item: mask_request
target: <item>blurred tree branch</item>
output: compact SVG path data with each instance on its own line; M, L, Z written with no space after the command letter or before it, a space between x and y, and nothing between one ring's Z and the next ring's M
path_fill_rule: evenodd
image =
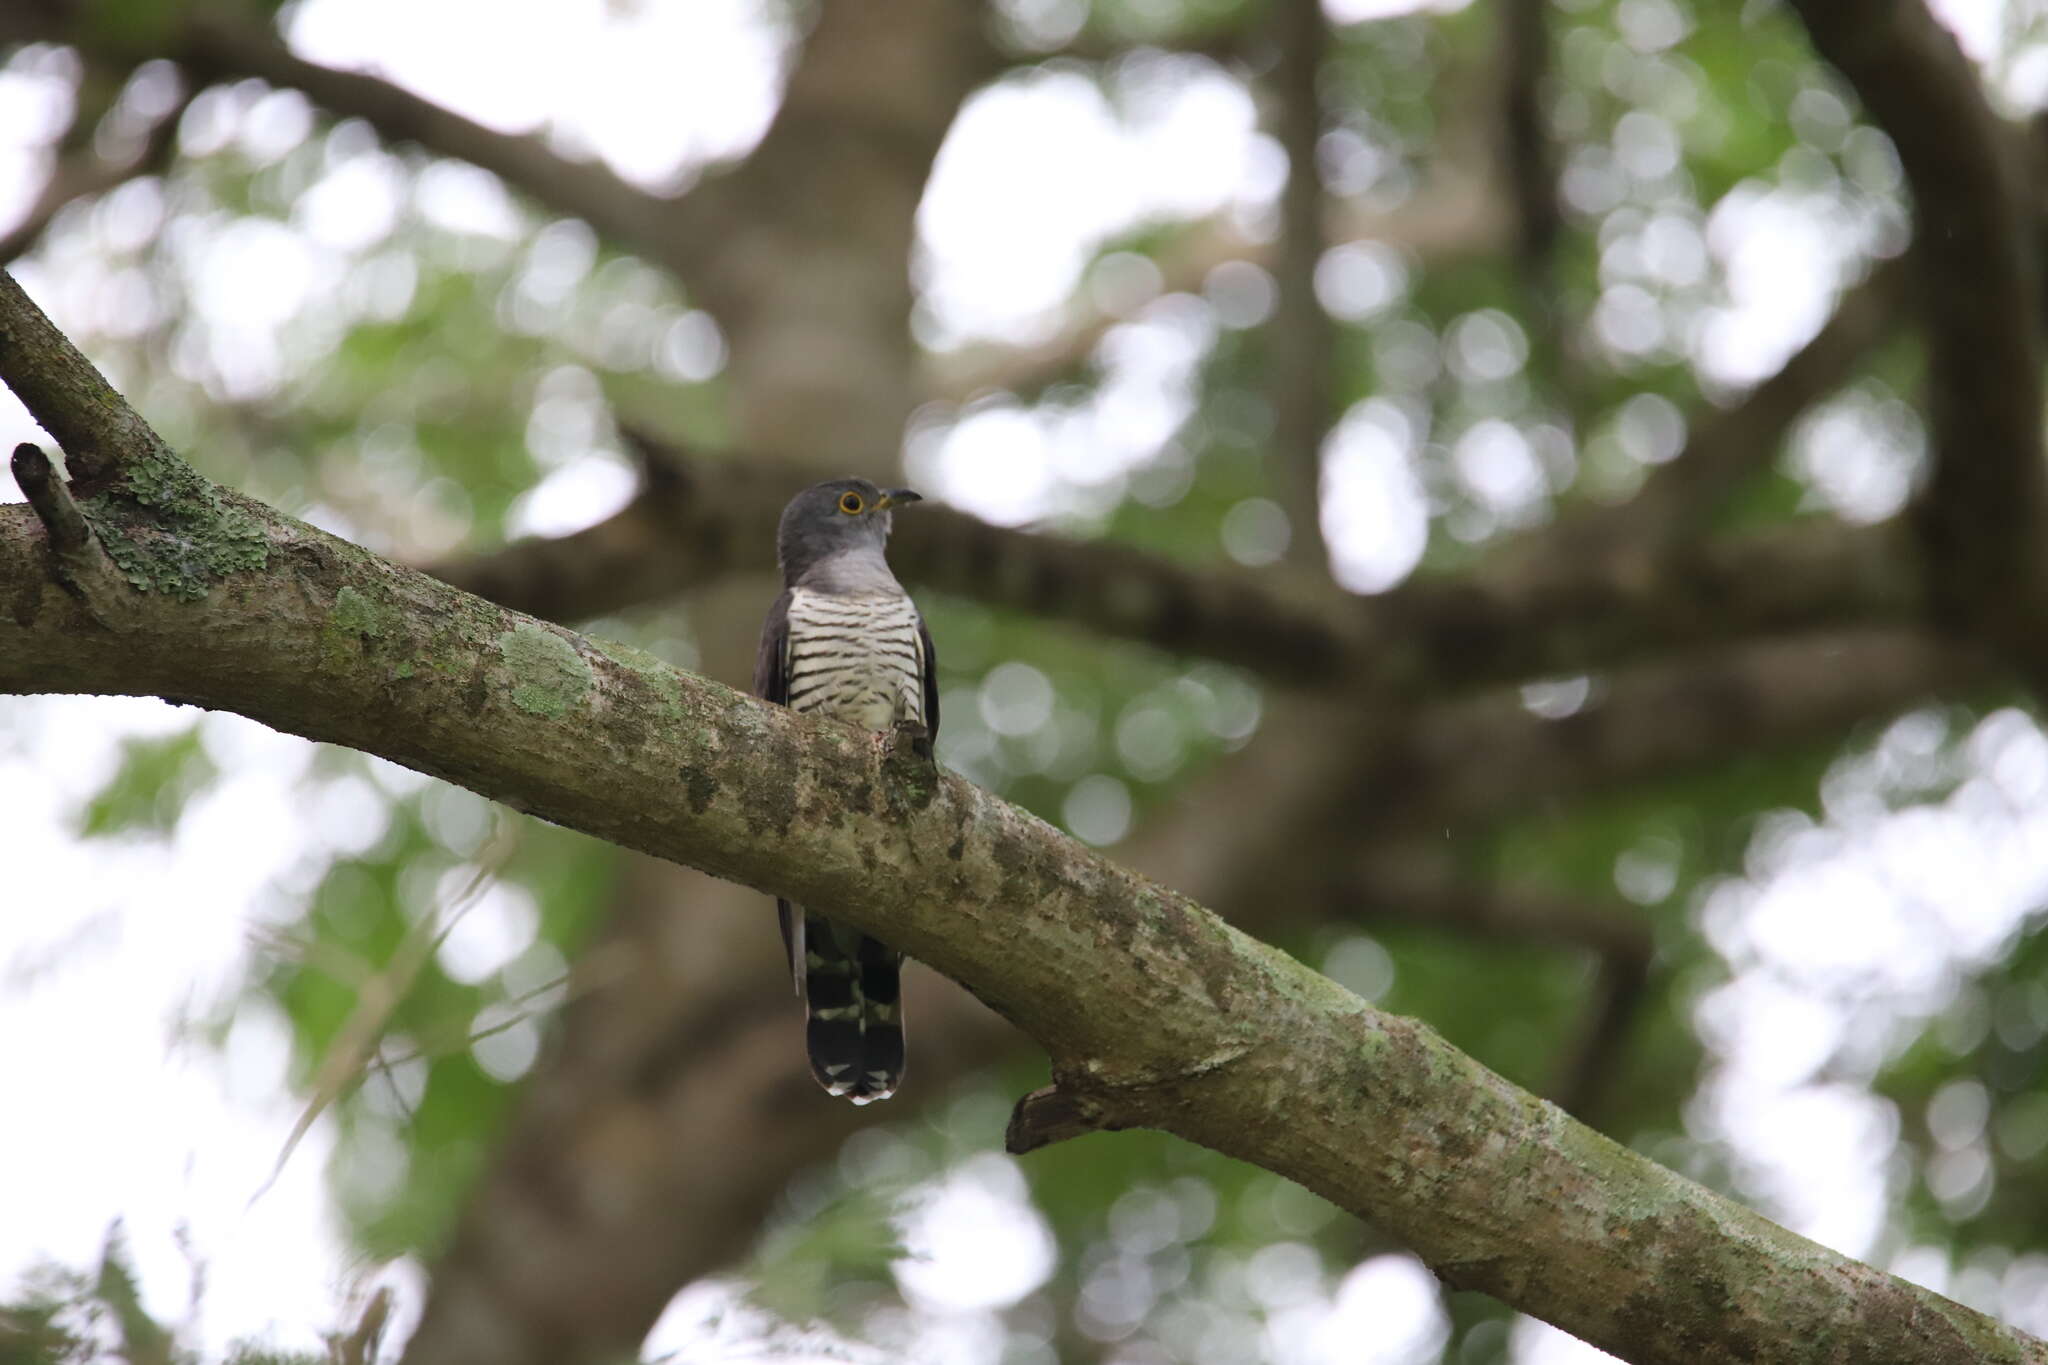
M0 350L0 374L46 423L92 431L100 449L119 449L123 477L92 500L122 506L118 535L186 554L196 537L261 547L229 565L185 565L202 592L139 591L120 631L96 622L48 571L33 510L0 510L0 691L158 693L236 711L292 733L360 748L614 842L677 858L758 888L825 905L965 982L1052 1053L1056 1086L1021 1103L1012 1127L1023 1146L1046 1137L1034 1119L1055 1107L1074 1129L1157 1126L1290 1177L1400 1236L1453 1285L1484 1290L1639 1363L1735 1361L1829 1345L1829 1359L2048 1361L2048 1348L1973 1311L1808 1242L1610 1142L1494 1076L1414 1021L1378 1013L1296 962L1230 930L1193 902L1112 864L997 799L851 730L767 706L711 683L502 610L207 484L171 456L106 384L80 380L85 364L12 287L0 295L3 334L59 354ZM669 1134L636 1125L604 1131L600 1184L579 1186L551 1162L546 1206L498 1207L484 1235L510 1299L452 1298L442 1333L416 1336L410 1357L440 1362L592 1359L631 1348L660 1299L622 1322L625 1289L553 1256L553 1230L594 1210L670 1188L647 1174ZM207 501L196 511L153 500L166 479Z
M1140 33L1104 32L1102 25L1088 24L1056 46L1045 50L1027 50L1014 55L1017 63L1037 63L1056 57L1091 63L1113 62L1145 50L1204 57L1221 65L1244 60L1257 46L1248 23L1226 20L1174 31L1148 31Z
M799 61L771 130L758 147L731 167L710 170L684 192L672 194L636 186L601 164L563 156L541 134L501 134L373 74L332 69L296 56L271 30L248 19L202 10L178 21L151 52L110 51L108 38L81 22L75 0L41 0L10 14L0 38L78 43L89 54L131 61L158 55L181 63L198 82L252 77L300 92L335 116L362 118L388 140L471 162L555 212L570 214L682 278L729 330L751 318L770 294L759 274L792 264L764 223L799 218L809 209L787 187L826 175L880 186L902 178L876 163L890 142L907 151L930 136L914 130L953 108L969 87L1002 68L970 13L944 25L907 22L900 32L934 38L958 59L936 65L913 44L863 39L859 15L834 14L808 42L867 64L865 73L849 70L847 57ZM1391 213L1334 205L1326 234L1331 241L1374 239L1431 260L1477 254L1508 231L1496 178L1443 166L1426 189ZM1078 368L1118 317L1086 305L1052 340L1027 346L981 345L924 359L928 394L960 402L994 388L1028 395ZM1199 291L1211 268L1229 260L1267 261L1274 247L1226 218L1190 225L1160 258L1162 292ZM932 78L921 83L887 77L912 65ZM844 142L837 154L821 149L819 138ZM844 223L867 224L873 212L864 210ZM908 346L900 332L888 339L891 350ZM832 259L854 258L852 241Z
M1343 806L1357 816L1411 829L1490 817L1535 803L1564 801L1634 782L1691 770L1731 754L1836 739L1858 724L1880 721L1937 696L1982 691L1999 677L1995 656L1924 631L1892 629L1801 636L1753 643L1716 654L1661 660L1595 680L1582 709L1556 720L1531 716L1518 693L1475 698L1425 712L1377 757L1358 765L1356 786Z
M1887 0L1873 4L1794 0L1820 54L1838 68L1895 145L1913 196L1915 292L1928 345L1928 396L1934 471L1914 515L1927 550L1933 603L1947 623L1994 641L2040 696L2048 694L2048 639L2039 628L2048 605L2048 477L2043 468L2040 316L2033 306L2041 285L2039 224L2022 182L2022 137L1990 109L1975 68L1921 0Z
M1379 211L1352 200L1329 202L1323 236L1332 244L1359 241L1379 242L1424 263L1445 263L1480 255L1504 239L1509 222L1496 179L1458 165L1438 166L1428 183L1394 209ZM961 403L995 390L1029 399L1055 382L1082 373L1103 337L1130 316L1104 306L1083 289L1066 306L1067 317L1051 338L1027 344L979 343L923 357L925 390L934 399ZM1158 294L1201 293L1212 270L1227 262L1245 262L1271 268L1278 257L1275 241L1255 233L1228 213L1182 226L1152 257L1160 279Z
M1565 227L1558 187L1558 155L1550 132L1545 86L1549 77L1551 54L1547 0L1497 0L1501 34L1502 100L1500 112L1499 156L1515 207L1515 264L1523 285L1543 361L1555 379L1570 373L1569 338L1556 288L1555 252Z
M1351 691L1373 685L1414 697L1444 687L1590 668L1614 661L1615 641L1638 640L1643 648L1766 631L1895 619L1915 609L1918 581L1890 530L1848 531L1818 523L1757 541L1703 544L1691 533L1728 492L1770 462L1794 420L1816 399L1838 387L1892 323L1903 268L1887 264L1845 294L1831 321L1778 371L1732 406L1699 417L1683 450L1624 504L1570 511L1555 524L1506 544L1466 578L1416 580L1376 598L1304 590L1283 578L1192 569L1114 543L1081 543L993 526L939 507L899 527L895 553L907 577L949 592L1066 619L1107 634L1237 664L1284 685ZM436 577L518 609L567 623L669 596L734 572L772 569L771 548L738 529L768 524L814 470L763 454L702 459L630 426L625 433L642 458L643 490L626 508L586 530L426 566Z
M580 216L600 232L628 244L686 276L703 266L703 233L686 231L679 202L640 189L597 162L570 159L553 150L541 134L501 134L375 75L329 68L296 56L271 29L245 17L199 10L177 25L164 54L186 67L199 83L254 77L278 88L295 89L332 114L363 119L392 143L414 143L434 153L469 161L558 212ZM709 206L688 212L714 213Z
M109 159L94 149L95 134L105 110L80 110L69 133L59 142L54 163L39 193L21 218L0 237L0 266L5 266L34 247L61 210L80 200L109 191L140 176L161 173L168 164L176 145L178 126L196 91L187 90L147 128L126 156Z
M758 146L732 167L708 173L684 194L670 195L638 187L599 163L563 157L540 135L501 134L377 76L325 67L298 57L266 24L202 8L174 19L148 52L123 50L109 32L87 22L74 0L42 0L12 15L0 35L79 44L88 55L133 62L157 55L180 63L200 82L252 77L300 92L335 116L362 118L386 138L477 164L554 211L583 218L600 232L676 272L731 333L789 326L774 300L802 295L802 272L780 285L766 278L803 262L779 247L821 237L822 212L835 201L847 209L815 270L839 283L850 260L866 268L880 239L905 236L928 165L960 99L989 66L977 16L955 5L934 23L910 19L891 29L859 6L824 10L789 78L777 115ZM865 293L812 285L811 308L839 306L846 343L831 360L858 381L878 363L867 358L881 341L884 357L907 350L908 280L886 302L896 328L884 338L854 324L870 305ZM841 186L820 200L790 194L792 185ZM734 342L736 364L760 350Z
M1420 578L1376 598L1303 590L1283 578L1191 568L1116 543L1074 541L989 525L952 509L932 508L898 527L893 553L906 578L944 591L1070 621L1109 635L1234 664L1282 685L1346 694L1419 699L1448 690L1603 667L1671 647L1782 631L1907 619L1917 611L1917 582L1896 527L1853 529L1822 523L1729 541L1696 544L1653 558L1587 555L1576 520L1532 537L1514 572L1485 570L1457 578ZM436 577L518 609L563 621L585 619L734 573L772 569L770 549L738 529L768 524L810 472L763 458L700 460L667 451L652 457L648 486L632 504L597 526L556 539L520 542L495 553L426 566ZM1733 417L1703 438L1702 449L1718 451L1752 435L1751 425Z
M1316 293L1317 272L1325 250L1326 200L1319 155L1324 123L1320 79L1332 42L1320 0L1280 0L1271 14L1280 58L1273 73L1276 134L1290 169L1280 197L1280 235L1275 262L1276 304L1263 332L1265 385L1274 413L1270 459L1274 464L1273 488L1290 524L1286 560L1319 580L1327 575L1330 566L1320 518L1322 447L1333 416L1335 325Z
M1693 417L1687 444L1677 457L1653 471L1633 497L1568 523L1557 534L1596 541L1601 554L1655 554L1695 537L1731 494L1776 462L1793 423L1814 404L1843 385L1898 325L1909 274L1903 260L1877 261L1867 276L1844 291L1827 323L1774 373L1724 408L1705 407Z

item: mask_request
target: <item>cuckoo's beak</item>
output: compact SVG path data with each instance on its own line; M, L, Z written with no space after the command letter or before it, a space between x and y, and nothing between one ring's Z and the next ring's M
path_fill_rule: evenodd
M922 501L922 495L908 488L883 490L878 500L873 506L873 510L879 511Z

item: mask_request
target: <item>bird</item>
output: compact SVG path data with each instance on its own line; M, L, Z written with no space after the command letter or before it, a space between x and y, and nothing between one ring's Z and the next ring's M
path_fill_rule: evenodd
M764 622L754 674L754 695L799 712L828 716L891 735L901 726L921 727L927 742L938 734L939 704L932 640L924 619L887 564L885 550L894 511L923 500L907 488L884 489L862 478L844 478L815 483L792 498L780 517L776 547L783 588ZM796 990L806 1003L806 1044L812 1075L827 1092L861 1105L890 1097L901 1082L905 1053L899 982L903 955L883 942L808 908L777 899L779 922Z

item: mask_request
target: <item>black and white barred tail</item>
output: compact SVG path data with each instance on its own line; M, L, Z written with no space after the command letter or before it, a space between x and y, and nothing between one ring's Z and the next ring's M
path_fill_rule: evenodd
M817 915L796 910L786 923L801 915L801 933L792 956L802 962L800 988L807 1004L806 1045L813 1076L827 1091L859 1105L890 1097L901 1081L906 1053L899 991L903 955L881 941Z

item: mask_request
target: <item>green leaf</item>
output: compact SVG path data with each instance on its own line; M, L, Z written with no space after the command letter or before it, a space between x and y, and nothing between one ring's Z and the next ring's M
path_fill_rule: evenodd
M78 818L77 829L81 837L102 837L130 833L165 835L173 830L187 801L212 782L219 772L206 752L196 726L164 738L135 738L124 741L121 766L111 781L88 802Z

